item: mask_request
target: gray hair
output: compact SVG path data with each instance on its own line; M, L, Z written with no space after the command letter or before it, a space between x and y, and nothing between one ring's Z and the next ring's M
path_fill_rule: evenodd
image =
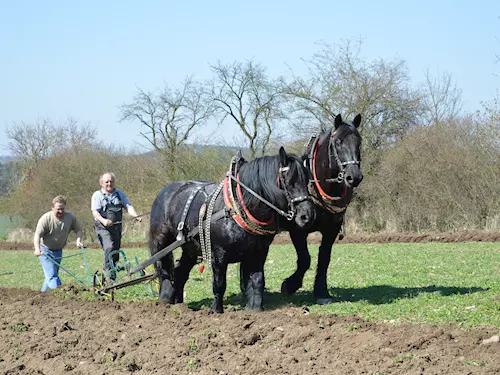
M102 184L103 182L103 176L106 175L110 175L113 182L116 182L116 177L114 173L112 172L106 172L102 174L99 178L99 183Z

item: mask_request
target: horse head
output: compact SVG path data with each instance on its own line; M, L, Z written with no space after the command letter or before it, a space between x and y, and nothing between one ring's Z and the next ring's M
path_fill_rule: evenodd
M311 225L315 218L315 211L314 206L310 200L307 186L310 178L308 170L303 165L302 161L298 156L291 154L287 154L284 148L280 146L279 154L278 186L283 192L286 198L289 211L286 219L290 220L294 219L297 226L301 228L305 228Z
M334 129L331 134L329 142L329 161L331 170L337 170L338 174L336 180L339 183L343 183L349 188L355 188L361 183L363 176L360 165L361 159L361 155L360 151L361 145L361 137L358 129L361 122L361 116L359 113L351 123L343 121L339 113L335 118L334 125Z

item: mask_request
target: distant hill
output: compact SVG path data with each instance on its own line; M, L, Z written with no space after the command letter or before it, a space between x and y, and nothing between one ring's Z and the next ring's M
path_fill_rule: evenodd
M215 150L225 155L235 155L241 149L243 156L248 157L249 153L249 149L240 147L231 146L211 145L199 144L193 143L195 144L187 144L186 146L192 149L195 153L199 153L208 150ZM143 154L147 156L154 155L156 151L152 150L154 151L149 151Z
M211 145L197 144L189 144L188 146L193 148L195 152L200 152L204 150L210 149L214 149L219 151L222 153L229 153L233 154L237 153L240 148L244 154L248 152L247 148L236 147L232 146Z

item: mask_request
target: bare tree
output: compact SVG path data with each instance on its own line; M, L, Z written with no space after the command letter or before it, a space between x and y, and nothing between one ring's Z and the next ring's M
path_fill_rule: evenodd
M223 123L228 118L235 121L248 143L251 158L265 154L273 133L277 128L277 122L284 117L280 109L282 94L277 83L270 80L267 76L263 67L251 60L245 63L237 62L226 64L219 62L215 65L210 65L215 76L209 84L210 97L214 101L219 123Z
M463 107L462 92L453 81L450 73L445 72L437 78L432 77L428 69L426 69L426 75L425 94L423 98L424 112L422 120L425 124L432 125L445 121L453 120L458 116Z
M75 119L71 117L68 117L63 125L57 127L61 135L63 141L59 140L57 144L54 147L55 150L66 150L71 149L74 151L88 148L89 146L97 143L96 134L97 136L97 129L90 124L90 122L84 123L80 123Z
M144 91L139 89L131 104L126 104L121 107L121 121L139 121L143 130L139 133L155 150L165 157L168 164L170 178L174 178L174 173L178 168L182 168L177 157L179 149L186 144L189 137L198 127L205 125L212 113L213 109L202 87L190 77L186 77L180 88L170 87L166 83L162 91L154 93Z
M484 138L491 140L489 141L496 146L497 150L500 150L500 93L497 91L496 95L492 100L481 103L483 108L483 112L477 111L476 115L476 119L477 127L475 131L479 133L485 133L490 135Z
M55 124L52 120L45 118L41 118L31 123L22 121L18 122L14 122L12 126L6 129L6 134L9 140L8 144L8 148L16 160L20 171L21 181L29 178L33 171L39 164L43 160L57 152L66 150L72 148L79 148L95 141L96 137L96 129L87 124L79 124L73 117L68 117L64 123L60 124Z
M23 121L18 122L14 122L12 126L6 129L6 134L9 139L8 148L14 157L24 161L28 164L35 166L43 159L49 156L53 149L59 136L52 122L47 119L38 119L33 123L27 123Z
M300 131L310 133L311 122L318 123L323 126L330 125L337 113L341 113L344 118L352 118L359 112L363 117L363 133L366 147L373 149L385 148L403 135L414 125L421 108L421 97L417 91L411 89L405 61L399 60L389 62L381 59L366 63L360 57L361 42L353 43L349 41L339 46L323 45L322 49L305 62L309 70L307 78L294 77L292 81L285 84L285 92L294 98L295 125Z

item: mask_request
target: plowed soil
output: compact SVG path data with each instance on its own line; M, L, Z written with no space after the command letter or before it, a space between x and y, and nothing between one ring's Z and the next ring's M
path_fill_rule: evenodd
M380 323L367 322L357 317L319 316L311 314L306 308L288 307L258 313L228 310L219 316L207 310L194 311L179 305L172 306L151 302L80 301L75 297L79 290L64 286L61 291L42 293L24 289L0 289L0 374L214 374L221 375L244 374L387 374L500 374L500 327L465 330L453 325L427 325ZM482 241L499 241L492 236Z
M206 310L194 311L182 306L170 306L153 302L130 303L103 301L82 302L72 298L62 299L50 292L46 293L14 289L0 289L0 374L212 374L402 374L500 374L500 344L484 342L498 334L500 329L478 329L465 331L453 326L373 324L354 317L316 316L301 308L285 308L257 313L242 311L229 311L218 316Z

